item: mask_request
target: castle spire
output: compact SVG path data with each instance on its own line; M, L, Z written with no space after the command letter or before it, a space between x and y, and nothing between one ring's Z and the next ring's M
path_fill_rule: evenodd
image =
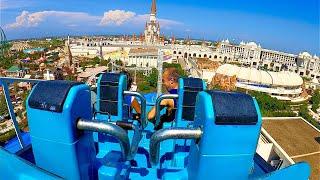
M151 10L151 14L156 14L156 4L155 0L152 0Z

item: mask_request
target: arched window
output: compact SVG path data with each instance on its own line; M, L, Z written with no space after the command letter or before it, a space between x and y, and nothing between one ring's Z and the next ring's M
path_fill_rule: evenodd
M217 55L216 56L215 54L214 59L217 59Z
M193 57L196 57L196 53L195 54L194 52Z
M176 51L174 51L173 54L176 54Z
M207 54L204 54L204 58L208 57L207 56Z

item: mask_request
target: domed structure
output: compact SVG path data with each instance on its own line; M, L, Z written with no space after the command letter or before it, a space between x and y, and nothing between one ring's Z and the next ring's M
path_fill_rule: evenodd
M249 46L253 48L257 48L259 46L254 42L251 42L247 43L247 46Z
M312 83L319 84L319 82L317 78L315 76L312 80Z
M216 75L220 75L231 77L236 75L237 80L236 87L242 88L250 90L258 91L267 93L276 97L281 97L281 99L289 100L292 98L299 97L302 91L301 87L303 83L303 79L299 75L295 73L286 71L278 72L265 71L254 69L256 68L241 67L229 64L225 64L217 68Z
M298 56L305 58L312 58L312 54L311 56L308 52L303 52L298 54L300 55Z

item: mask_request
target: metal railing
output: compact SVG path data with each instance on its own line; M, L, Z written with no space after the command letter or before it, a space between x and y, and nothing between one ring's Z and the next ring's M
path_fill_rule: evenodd
M172 128L162 129L158 131L157 131L151 136L149 148L150 152L150 160L152 164L153 165L157 165L159 161L159 157L160 143L163 141L170 139L193 139L197 140L201 138L202 134L202 130L199 128L184 128L174 127L176 128Z
M137 92L125 91L122 93L126 96L133 96L139 99L140 101L141 116L140 118L142 127L145 128L147 126L146 113L146 101L145 97L141 94Z
M6 102L10 117L12 121L12 123L14 127L15 133L19 142L21 148L23 149L25 146L25 145L21 136L21 132L19 128L19 125L16 118L16 114L15 116L13 105L10 98L10 92L9 88L10 84L18 82L26 82L31 84L35 84L41 81L45 81L46 80L32 79L17 78L5 77L0 77L0 85L2 86Z
M165 99L177 99L178 97L178 95L176 94L165 94L161 95L157 98L155 106L156 107L156 111L155 122L156 120L155 127L157 127L159 125L160 121L160 117L161 105L161 101Z
M124 160L126 160L131 157L130 156L131 151L130 150L130 146L129 137L128 139L127 133L124 129L117 125L109 122L103 122L95 120L91 120L79 119L77 123L77 127L79 130L83 130L96 132L105 133L113 136L117 138L119 141L122 153Z

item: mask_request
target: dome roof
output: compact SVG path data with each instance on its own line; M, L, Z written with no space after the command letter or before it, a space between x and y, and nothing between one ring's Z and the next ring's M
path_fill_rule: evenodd
M312 83L318 84L319 82L317 78L315 76L312 80Z
M240 67L234 65L228 64L224 64L217 69L216 73L218 74L222 74L227 76L231 76L235 75L236 76L238 80L248 81L252 82L266 85L281 86L300 86L304 83L303 82L302 78L297 74L292 72L275 72L258 70L254 68Z
M248 45L247 46L255 47L255 48L259 46L254 42L250 42L246 44Z
M310 58L313 57L307 52L303 52L298 55L301 56L302 56Z

